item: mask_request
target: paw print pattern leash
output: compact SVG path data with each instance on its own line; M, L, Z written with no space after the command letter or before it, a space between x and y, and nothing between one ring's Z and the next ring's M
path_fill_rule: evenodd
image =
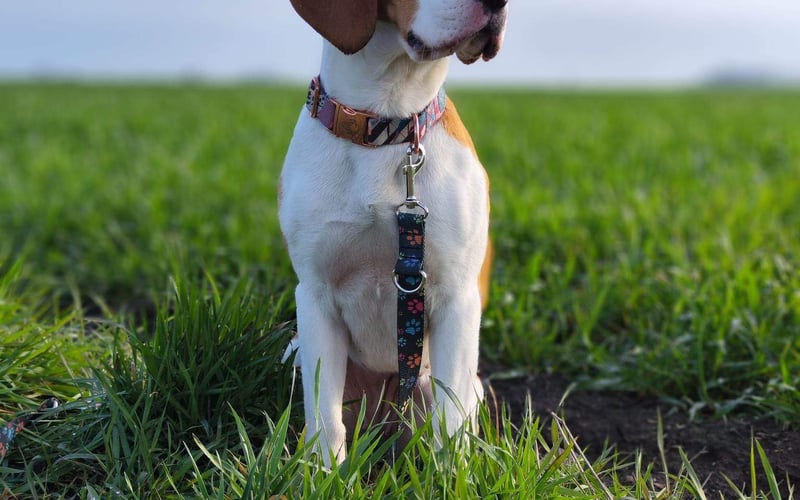
M399 382L398 386L397 405L404 412L417 384L422 360L425 323L425 284L427 276L423 269L424 251L425 220L429 213L427 209L415 196L415 177L425 162L425 151L417 137L407 150L405 163L402 170L405 177L407 194L406 199L396 210L399 233L399 255L394 271L394 282L398 292L397 315L397 337Z

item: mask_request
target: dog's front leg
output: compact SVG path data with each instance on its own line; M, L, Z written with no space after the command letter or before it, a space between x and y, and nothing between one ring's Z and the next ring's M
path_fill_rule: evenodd
M348 341L341 327L334 317L332 304L321 294L316 294L301 283L296 289L297 323L299 343L300 364L302 372L306 427L306 439L309 440L318 435L317 450L321 453L324 463L330 467L332 459L341 464L346 455L345 442L346 431L342 419L342 405L347 365Z
M479 333L481 310L479 292L475 290L447 300L431 316L430 356L431 372L433 378L435 403L433 418L436 432L439 432L440 424L443 419L449 436L463 425L466 419L474 418L478 402L483 399L483 388L477 374L479 347Z

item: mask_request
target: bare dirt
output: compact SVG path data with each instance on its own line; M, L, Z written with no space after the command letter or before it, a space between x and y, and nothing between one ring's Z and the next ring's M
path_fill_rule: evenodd
M613 445L622 456L631 457L640 449L645 463L654 463L658 471L663 470L657 440L659 410L662 418L667 466L670 473L677 473L682 463L679 449L683 450L704 485L704 492L711 498L734 498L734 492L724 479L725 475L740 489L749 494L752 488L750 465L751 438L755 437L763 447L778 480L784 497L788 497L787 479L795 489L800 488L800 428L783 424L770 419L746 416L698 421L691 421L686 413L660 403L658 399L625 392L599 391L577 391L569 393L562 408L560 403L570 384L568 378L557 375L520 375L495 379L485 374L493 371L484 367L484 376L489 379L498 400L506 405L514 422L521 425L526 408L526 398L530 393L534 413L546 419L553 413L562 416L581 447L590 459L599 455L606 444ZM770 490L757 457L757 489L766 492Z

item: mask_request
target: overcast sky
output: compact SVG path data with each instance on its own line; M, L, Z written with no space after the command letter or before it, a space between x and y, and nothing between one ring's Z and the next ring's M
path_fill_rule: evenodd
M718 71L731 69L758 70L800 78L800 0L695 0L680 2L673 0L511 0L506 45L496 60L467 67L453 61L450 81L466 81L588 85L679 84L698 82ZM320 46L319 37L297 17L287 0L3 0L0 4L0 78L58 74L106 78L174 78L194 75L222 79L268 76L304 82L318 70Z

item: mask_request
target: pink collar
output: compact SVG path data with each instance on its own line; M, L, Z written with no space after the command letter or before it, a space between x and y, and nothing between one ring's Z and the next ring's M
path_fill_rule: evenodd
M317 119L336 136L362 146L375 147L386 145L419 142L430 128L437 123L444 113L446 99L443 87L434 99L420 112L404 118L384 118L368 112L353 110L327 95L324 90L318 75L310 83L306 105L312 117Z

